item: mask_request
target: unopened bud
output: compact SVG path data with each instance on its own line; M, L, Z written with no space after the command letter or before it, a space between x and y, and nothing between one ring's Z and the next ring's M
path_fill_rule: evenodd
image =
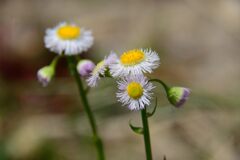
M169 100L171 104L172 104L177 107L181 107L187 100L190 94L190 90L188 88L180 87L172 87L168 89L167 94Z
M86 77L90 76L90 74L93 70L95 68L95 64L90 60L80 60L77 65L77 70L80 75L84 77Z
M44 87L48 85L48 84L51 80L53 77L55 73L55 68L53 66L49 65L50 66L46 66L38 70L37 75L38 80Z

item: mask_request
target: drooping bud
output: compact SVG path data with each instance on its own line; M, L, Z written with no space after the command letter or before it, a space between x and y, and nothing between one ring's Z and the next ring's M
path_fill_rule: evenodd
M93 70L95 68L95 64L90 60L84 59L85 60L80 60L77 65L77 70L80 75L84 77L86 77L90 76L90 74Z
M37 75L38 80L42 85L42 86L46 87L53 77L55 73L55 68L51 65L47 66L46 66L38 70Z
M62 56L55 56L50 65L44 67L38 70L37 75L38 81L45 87L46 87L53 77L55 73L55 69L59 59Z
M170 102L170 103L176 107L181 107L187 100L190 94L190 90L188 88L180 87L172 87L170 88L169 88L167 92L167 96Z

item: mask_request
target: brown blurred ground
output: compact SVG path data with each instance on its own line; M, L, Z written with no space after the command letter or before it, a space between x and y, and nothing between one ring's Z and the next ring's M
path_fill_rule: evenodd
M138 0L107 1L47 0L2 0L0 4L0 119L0 160L11 159L18 160L55 159L60 160L95 159L95 151L91 141L88 123L77 96L77 91L74 81L68 75L64 59L59 63L57 76L47 88L42 88L35 78L37 69L49 63L55 55L44 48L43 39L45 29L53 26L62 21L72 21L93 31L95 43L92 49L82 56L93 59L97 62L112 50L119 53L128 49L143 47L149 47L157 51L161 58L161 66L152 77L157 77L169 82L170 84L183 85L192 89L192 95L185 108L178 110L169 106L160 89L155 92L159 95L159 107L156 114L150 121L153 151L156 160L162 159L165 154L168 160L240 160L240 102L239 98L240 64L240 1L236 0L154 0L150 1ZM108 79L101 82L99 87L90 91L89 96L90 102L95 113L100 132L103 137L108 159L113 160L144 160L144 151L142 138L132 133L128 126L128 122L131 118L134 124L139 124L139 113L129 111L117 103L114 94L116 88L114 82ZM105 97L110 97L106 103Z

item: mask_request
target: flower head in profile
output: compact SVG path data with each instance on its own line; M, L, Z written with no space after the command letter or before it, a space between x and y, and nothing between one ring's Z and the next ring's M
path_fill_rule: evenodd
M117 59L117 55L114 53L109 53L111 54L103 59L105 60L100 61L93 70L90 76L87 80L87 82L90 87L94 87L97 86L98 79L99 81L101 77L105 76L105 72L108 70L109 66L115 63Z
M181 107L187 100L188 99L190 94L190 90L188 88L180 87L172 87L167 91L167 95L169 100L171 104L177 107Z
M62 22L53 28L49 29L46 30L46 34L44 40L46 48L47 48L54 52L58 54L73 55L79 54L85 51L86 51L92 46L93 42L93 37L91 31L87 30L76 25L71 23Z
M147 78L142 75L137 75L139 76L129 76L119 80L118 82L118 86L119 92L118 90L117 95L118 101L119 101L125 105L127 105L130 110L138 110L142 109L150 104L151 95L154 94L151 92L154 87L152 84L153 83L148 82Z
M118 61L110 66L110 71L113 77L118 77L130 75L137 75L145 73L150 73L156 68L160 65L160 59L157 53L153 51L150 49L133 49L135 50L130 50L123 53L120 57Z
M38 70L37 75L38 80L42 85L42 86L46 87L49 83L53 77L55 73L55 70L53 66L49 65L50 66L46 66Z
M91 60L83 59L84 60L80 60L77 65L77 70L80 75L84 77L89 77L91 72L92 72L95 67L95 65Z

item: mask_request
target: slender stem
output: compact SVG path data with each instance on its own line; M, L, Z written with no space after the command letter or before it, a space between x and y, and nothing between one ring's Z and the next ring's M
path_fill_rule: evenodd
M150 139L149 128L148 124L148 120L146 110L145 108L141 110L142 124L143 124L144 138L145 148L146 156L146 160L152 160L151 144Z
M166 92L170 89L169 88L162 80L158 79L150 79L149 82L154 81L160 83L164 88Z
M55 56L50 65L55 68L59 59L62 57L60 56Z
M78 73L76 69L76 61L74 57L70 56L68 56L67 59L69 67L70 72L72 76L74 76L75 79L78 86L78 88L83 105L88 117L89 123L90 123L93 135L93 139L95 143L97 149L98 155L98 159L100 160L104 160L105 158L103 149L103 145L101 140L98 134L96 123L92 112L87 99L86 93L83 86L82 82Z

